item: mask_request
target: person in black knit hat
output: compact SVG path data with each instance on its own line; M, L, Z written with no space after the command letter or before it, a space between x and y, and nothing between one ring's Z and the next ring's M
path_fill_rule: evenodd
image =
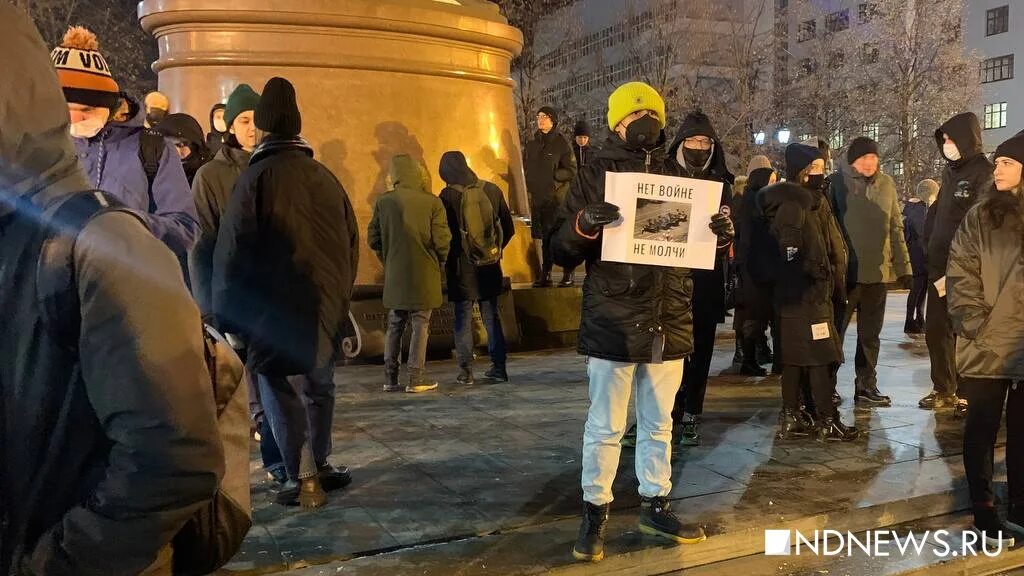
M302 123L293 86L281 77L267 82L255 112L255 122L262 139L236 184L220 227L214 257L213 302L215 321L222 330L240 336L248 345L248 368L257 375L261 400L271 429L283 455L288 479L275 498L278 503L317 507L327 501L324 492L342 488L352 480L347 469L329 464L334 402L333 367L340 353L341 334L347 328L350 297L358 265L358 226L348 196L332 173L313 158L313 151L300 136Z
M557 214L577 173L577 164L568 141L558 130L558 115L553 108L545 106L537 112L537 130L533 138L526 145L524 153L524 170L530 205L532 238L541 243L541 274L533 286L539 288L552 286L551 274L554 263L551 248L553 242L551 236L559 225ZM559 286L570 287L574 285L573 269L563 269L563 276Z
M591 142L591 129L588 123L584 120L578 120L574 127L574 135L573 150L577 166L581 168L585 166L589 163L597 149Z

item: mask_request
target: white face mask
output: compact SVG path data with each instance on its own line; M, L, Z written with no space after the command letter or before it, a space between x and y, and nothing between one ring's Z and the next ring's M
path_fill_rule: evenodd
M227 127L225 122L223 118L219 118L215 117L213 121L213 125L215 130L220 133L224 133L227 132Z
M942 151L943 149L943 154L948 160L952 161L956 161L961 159L961 155L956 145L952 141L948 141L943 144Z
M73 137L85 139L92 138L100 132L106 124L105 120L98 118L97 117L70 124L70 133Z

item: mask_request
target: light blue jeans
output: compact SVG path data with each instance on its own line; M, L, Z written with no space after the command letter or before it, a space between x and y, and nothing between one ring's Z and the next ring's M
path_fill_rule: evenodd
M637 437L635 466L640 495L644 497L668 496L672 487L671 479L672 409L683 375L683 359L659 364L642 364L618 362L589 358L588 365L590 406L584 433L582 461L582 486L584 500L596 505L608 504L613 500L612 487L618 468L621 449L621 440L626 430L630 396L635 383L637 391L636 405Z

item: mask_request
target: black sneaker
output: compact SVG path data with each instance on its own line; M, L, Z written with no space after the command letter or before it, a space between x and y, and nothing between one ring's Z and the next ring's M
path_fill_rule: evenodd
M506 368L503 366L492 365L485 373L485 379L498 382L509 382L509 377Z
M575 286L575 277L574 273L564 273L561 280L557 286L564 288L569 288Z
M289 480L275 495L275 503L287 506L300 506L304 508L314 508L319 507L325 504L327 500L326 495L316 476L298 481Z
M609 516L609 504L599 506L584 501L583 512L583 517L578 536L572 552L574 558L579 561L594 562L601 561L604 557L604 539Z
M807 437L809 434L809 430L805 425L798 413L792 410L786 409L780 415L779 429L776 435L777 439L782 440L789 440L801 437Z
M980 535L986 550L998 549L999 547L1010 548L1015 545L1014 529L1000 518L995 508L980 508L974 510L973 530Z
M475 380L472 371L469 369L464 368L460 369L460 373L456 379L456 383L462 385L471 385L475 384Z
M267 471L267 478L279 485L283 485L287 483L288 479L286 471L284 466L278 466Z
M757 377L765 377L768 375L768 371L758 365L750 363L745 363L740 368L739 372L741 375Z
M695 416L693 419L685 420L679 425L681 427L681 431L679 444L682 446L699 446L701 443L701 438L699 428L699 421Z
M859 390L855 392L854 400L856 405L867 407L887 407L891 406L891 398L883 395L875 388Z
M706 535L702 527L696 524L685 524L671 511L669 501L664 497L656 497L652 498L642 498L639 525L640 531L645 534L660 536L682 544L695 544L706 540Z
M321 486L325 492L329 492L341 489L351 484L352 479L348 468L344 466L336 467L328 464L319 467L319 478Z
M825 418L821 420L818 427L816 440L820 442L838 442L836 441L849 442L855 440L859 435L859 431L854 427L844 425L837 416L832 418Z
M539 278L532 284L533 288L549 288L553 286L553 283L549 272L545 274Z
M955 406L957 398L953 395L942 394L938 392L933 391L919 401L919 407L928 410L933 410Z

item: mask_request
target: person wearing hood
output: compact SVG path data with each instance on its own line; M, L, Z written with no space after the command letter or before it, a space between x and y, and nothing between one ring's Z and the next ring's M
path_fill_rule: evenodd
M248 368L258 376L259 396L274 437L284 459L288 480L274 496L278 504L317 507L326 501L325 491L338 490L352 481L347 468L330 465L335 397L333 375L343 336L349 328L349 307L358 265L358 227L349 197L335 176L314 158L310 146L300 137L302 125L294 88L286 79L276 77L268 80L253 117L263 137L234 187L220 223L213 261L213 308L215 325L246 343Z
M206 143L212 154L216 154L223 145L228 132L228 124L225 119L226 111L226 103L217 103L211 108L209 121L210 131L206 136Z
M946 278L949 315L956 334L956 367L961 380L959 391L969 404L964 429L963 458L974 519L974 527L988 544L993 540L1003 540L1002 544L1013 547L1015 539L1024 538L1024 387L1019 385L1024 378L1024 301L1020 296L1024 274L1024 203L1024 136L1017 135L1002 143L995 151L994 186L983 192L976 205L969 209L956 232L950 248ZM994 453L1004 410L1006 417L1006 461L1008 514L1005 523L996 511L992 481Z
M180 158L190 186L193 184L195 175L199 169L210 160L212 156L206 145L200 124L193 117L183 113L167 115L155 129L171 142Z
M887 298L887 285L896 282L909 289L912 283L912 271L904 234L902 213L893 179L879 170L878 144L869 137L857 137L850 143L845 164L841 164L840 172L830 179L829 194L833 210L847 246L849 269L847 275L847 306L839 328L842 342L853 315L857 314L857 343L855 361L855 404L867 407L885 407L891 405L891 399L879 392L876 369Z
M685 446L695 446L700 444L699 420L702 413L713 353L717 325L725 320L726 308L726 279L728 253L731 243L719 245L714 270L693 270L693 317L694 349L689 361L683 381L677 395L673 412L673 421L681 425L680 443ZM678 134L669 149L668 160L671 175L721 182L723 186L720 201L721 213L728 220L731 213L733 175L727 170L725 152L709 119L703 112L695 111L685 116Z
M782 345L776 352L781 356L782 372L783 411L780 415L778 438L784 440L806 436L811 433L805 409L803 385L809 386L813 401L816 423L813 431L819 441L852 441L859 435L857 430L842 423L832 399L834 394L833 367L843 362L841 339L835 325L833 301L835 292L842 289L848 264L842 238L823 194L825 159L818 147L795 143L786 148L786 167L787 181L769 186L760 192L760 201L780 254L779 267L774 293Z
M144 97L145 117L144 123L145 127L155 129L164 119L168 114L170 107L169 99L162 93L158 91L154 91L149 93Z
M605 201L605 185L607 172L647 172L667 175L664 128L666 119L665 102L655 89L642 82L631 82L618 87L608 99L608 139L574 181L561 211L561 222L553 238L553 254L561 266L587 265L577 346L578 352L587 357L590 405L584 432L582 459L583 519L572 554L580 561L600 561L604 555L604 538L627 418L632 387L637 387L636 411L639 424L635 462L641 500L639 529L644 533L658 535L679 543L698 543L706 538L701 526L681 521L672 511L667 497L671 491L672 405L683 374L683 360L693 351L692 282L688 269L606 262L601 259L602 228L621 219L619 208ZM718 213L709 224L724 244L733 236L731 221Z
M429 333L429 322L432 311L442 306L442 268L446 265L452 239L444 204L430 191L430 176L422 162L402 153L391 159L386 180L389 189L377 199L368 231L368 244L384 265L383 305L389 311L385 341L385 377L384 392L422 393L437 389L438 384L425 376L425 363ZM400 385L400 361L403 336L408 326L411 333L407 364L407 377L405 386Z
M27 16L9 3L0 4L0 45L7 57L0 66L8 77L19 79L0 93L0 237L0 423L0 574L62 574L88 576L127 574L171 575L171 540L214 494L224 472L224 458L206 364L199 314L180 279L178 265L170 251L147 230L144 218L94 187L78 162L69 129L69 110L41 37ZM108 76L88 74L110 97L97 103L116 107L117 90ZM55 276L39 273L46 256L67 272ZM54 54L80 62L78 54L61 49Z
M472 312L474 302L478 303L488 339L488 350L492 365L484 375L489 381L508 382L506 366L507 351L498 306L498 299L504 290L504 277L500 262L481 266L474 265L462 247L463 213L463 196L467 189L477 187L486 195L499 222L502 234L502 250L510 242L515 233L514 223L508 206L500 189L491 182L480 180L468 165L464 153L457 151L450 151L443 153L438 172L446 184L439 196L444 206L451 235L450 249L445 263L447 298L454 306L456 351L460 372L457 381L462 384L474 384Z
M776 182L777 176L767 156L757 155L750 160L745 186L734 210L736 233L734 247L737 272L738 298L743 309L743 320L737 327L737 345L741 347L739 374L751 376L765 376L766 372L760 366L758 349L768 349L766 332L773 317L772 283L768 277L777 269L778 250L766 223L761 220L757 199L758 193L765 187Z
M980 195L992 187L993 165L985 155L979 120L975 114L967 112L956 115L942 125L935 133L936 144L947 164L943 171L938 196L929 210L925 228L925 241L927 248L928 292L925 332L930 361L933 391L919 401L920 408L931 410L953 407L955 416L963 416L967 409L967 400L957 397L958 380L955 362L956 337L948 312L945 294L940 294L935 284L946 276L948 258L953 238L964 217Z
M577 164L572 150L565 138L558 130L558 115L552 107L542 107L537 114L537 131L533 139L527 143L524 154L524 167L527 189L530 201L531 233L535 241L539 241L542 268L540 277L534 284L535 288L552 287L551 274L554 263L551 251L551 236L558 227L557 217L558 211L577 172ZM559 285L563 287L572 287L574 283L573 269L563 269L563 276Z
M913 284L907 302L907 312L904 329L905 334L914 336L923 334L925 321L924 306L927 293L927 272L926 249L924 241L924 232L928 209L934 202L939 189L938 183L930 179L924 179L917 185L916 196L910 198L903 208L904 220L904 230L913 272Z
M573 134L574 135L573 148L575 160L578 168L581 168L587 164L595 152L595 148L591 143L592 136L590 127L586 120L580 120L575 123Z
M93 186L106 192L130 209L137 211L155 236L166 244L178 257L184 269L188 253L196 237L196 216L185 172L174 148L167 142L159 152L159 160L154 159L152 182L142 159L143 112L139 111L129 122L113 122L112 117L120 104L119 88L99 50L99 43L93 33L82 27L71 27L60 45L52 51L51 57L66 99L72 122L70 132L73 137L79 159Z

